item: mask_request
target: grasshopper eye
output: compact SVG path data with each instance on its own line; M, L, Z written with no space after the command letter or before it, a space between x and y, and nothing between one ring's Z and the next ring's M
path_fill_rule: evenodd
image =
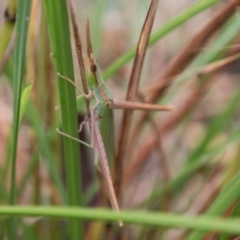
M97 70L97 68L95 64L92 64L90 67L91 72L95 73Z

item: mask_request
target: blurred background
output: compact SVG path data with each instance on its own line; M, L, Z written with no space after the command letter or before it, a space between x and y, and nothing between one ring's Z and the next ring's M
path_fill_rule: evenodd
M139 89L139 101L151 99L157 88L164 92L157 97L155 103L173 106L172 112L151 112L140 124L141 114L140 110L135 112L131 130L130 141L124 161L121 208L132 209L146 209L195 215L207 212L224 188L238 174L239 164L239 142L240 138L239 123L239 63L238 56L229 61L229 57L237 55L239 48L239 33L240 27L239 14L236 9L211 31L201 44L197 44L197 40L219 12L224 10L231 1L218 1L220 2L199 13L171 30L151 46L147 51L142 71ZM86 49L85 28L87 16L90 21L93 49L103 73L114 62L137 45L150 2L145 0L121 1L85 1L79 0L74 2L84 49ZM49 151L57 163L60 178L65 182L62 143L54 128L61 125L59 111L54 108L59 104L57 88L55 84L55 72L52 61L46 21L41 1L35 0L32 3L32 13L29 26L25 70L25 84L32 82L33 86L30 99L34 104L40 124L39 128L48 140ZM47 155L42 154L35 127L26 115L21 125L19 139L17 161L17 183L22 190L17 202L25 204L63 204L63 199L56 187L49 170ZM0 164L5 177L2 183L7 190L9 186L7 156L8 140L12 122L13 98L10 64L12 59L10 53L8 64L0 75ZM84 186L87 205L101 205L99 185L90 150L81 146ZM170 24L174 19L193 6L197 1L184 0L174 1L161 0L157 10L152 33L157 32ZM182 230L166 230L131 226L127 239L187 239L189 233ZM121 99L125 98L133 63L133 59L105 80L113 92L114 98ZM122 119L122 110L115 110L115 141L118 148L120 124ZM238 202L234 201L231 205L223 207L219 214L234 215L239 213ZM71 36L76 83L81 87L81 83L73 37ZM2 30L5 23L4 14L8 1L0 1L0 24ZM184 51L192 60L181 57L184 64L175 66L174 62ZM86 112L81 101L79 105L79 123L83 120ZM165 74L167 69L180 67L174 75ZM81 132L81 137L89 142L88 130ZM37 230L48 228L44 222ZM210 233L205 239L216 239ZM193 49L186 47L191 41ZM159 82L164 82L163 86L159 88ZM2 197L1 202L7 202ZM35 224L29 220L28 224Z

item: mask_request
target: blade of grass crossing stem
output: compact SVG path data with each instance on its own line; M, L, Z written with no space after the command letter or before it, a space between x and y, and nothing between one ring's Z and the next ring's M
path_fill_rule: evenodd
M67 207L62 206L58 207L54 206L50 207L22 206L0 206L0 215L3 216L9 215L26 216L42 216L47 217L72 218L76 218L88 220L108 221L115 221L120 218L126 223L144 224L161 227L176 228L182 228L193 229L203 231L214 231L222 233L240 234L239 221L238 219L225 219L217 217L211 216L188 216L184 215L158 212L140 211L136 211L124 210L118 213L108 209L87 208Z
M213 5L219 2L221 0L201 0L203 1L199 1L191 6L186 10L173 19L169 21L157 31L151 35L151 36L149 40L149 47L153 45L163 37L190 19L195 16L199 13L209 8ZM119 70L128 62L135 57L136 50L135 48L130 50L127 53L120 57L107 68L104 73L103 76L104 79L108 79L112 76Z
M18 39L14 53L14 82L13 86L14 96L14 101L13 124L13 149L12 153L11 174L11 178L10 195L9 204L11 205L15 204L16 198L16 168L17 148L18 138L19 122L20 112L21 92L22 80L24 63L26 42L29 18L31 6L31 0L20 0L18 3L18 7L16 27L16 34ZM15 231L14 220L13 218L8 221L8 229L9 239L15 239Z
M66 1L52 1L44 0L50 36L51 48L52 48L55 70L65 76L73 80L74 78L73 71L72 50L71 52L70 37L68 15ZM82 189L81 182L81 173L80 162L79 145L78 143L67 138L63 138L67 182L68 200L68 204L74 206L78 205L83 205ZM72 85L58 77L58 81L60 96L62 123L63 130L65 133L77 138L77 131L78 127L77 118L75 89ZM77 239L83 239L83 226L81 221L71 219L70 224L70 238L74 240Z

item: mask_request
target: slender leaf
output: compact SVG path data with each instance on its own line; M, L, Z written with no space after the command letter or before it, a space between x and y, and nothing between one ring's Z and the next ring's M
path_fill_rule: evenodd
M72 50L71 52L69 25L66 1L52 1L44 0L47 18L54 63L56 72L58 72L64 76L74 80L73 73ZM67 178L68 204L71 205L83 205L83 201L81 185L81 173L79 147L78 143L67 138L63 138L64 146L64 150L66 173ZM58 80L60 95L61 110L63 131L67 134L77 138L77 132L78 126L77 122L76 99L75 90L73 86L59 77ZM83 227L81 221L71 220L70 225L70 231L71 239L83 239Z
M17 42L14 54L14 82L13 86L14 90L14 108L13 115L14 113L13 122L13 150L12 154L11 173L11 183L9 203L12 205L15 204L16 198L16 166L17 150L18 136L19 124L20 110L21 94L22 80L24 63L26 42L28 26L29 17L31 5L31 0L20 0L18 4L17 20L16 27L16 33L18 41ZM14 239L15 232L14 225L14 221L12 218L9 224L9 228L10 239Z
M36 216L54 217L58 217L67 218L65 217L78 218L88 220L117 221L120 217L125 224L130 223L142 224L146 224L165 227L180 228L199 229L197 230L211 231L213 230L218 232L227 233L240 233L239 223L239 219L221 219L216 217L206 216L188 216L171 214L163 213L159 213L136 211L121 211L120 213L107 209L78 208L74 207L46 207L24 206L5 206L0 208L0 215Z

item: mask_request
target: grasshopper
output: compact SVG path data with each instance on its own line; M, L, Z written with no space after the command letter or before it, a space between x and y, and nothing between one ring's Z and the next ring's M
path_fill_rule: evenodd
M168 106L161 106L159 105L130 102L120 100L113 100L113 95L111 89L106 85L97 62L93 54L93 52L90 35L89 21L87 21L86 31L87 41L87 54L88 78L88 94L86 94L71 80L58 73L60 77L66 80L76 87L89 102L91 137L91 145L87 144L80 140L72 137L62 132L57 129L58 133L77 141L81 143L94 148L98 155L102 171L103 177L106 187L111 205L114 210L119 211L119 208L114 189L108 163L113 165L115 158L114 116L113 111L114 108L127 108L132 109L157 110L170 111L172 108ZM118 225L122 226L123 224L120 220Z

